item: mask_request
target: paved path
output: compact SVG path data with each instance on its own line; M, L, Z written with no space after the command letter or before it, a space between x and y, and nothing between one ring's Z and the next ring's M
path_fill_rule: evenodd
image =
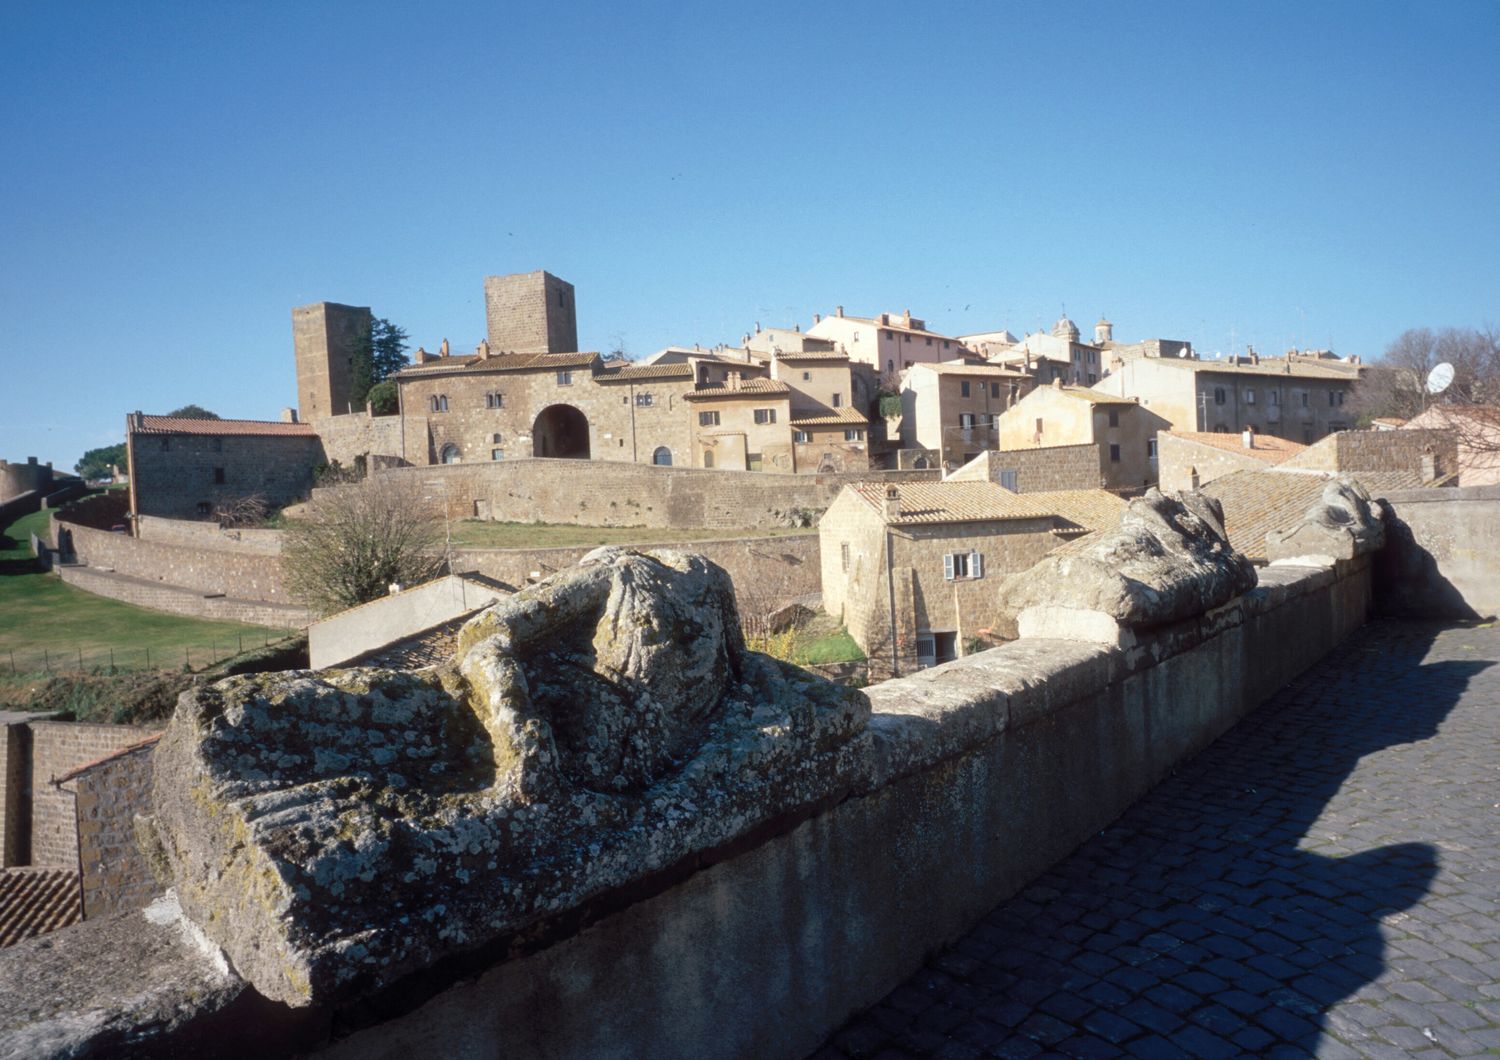
M817 1057L984 1056L1460 1056L1500 1054L1500 664L1500 631L1379 622L1362 631L1024 892L996 909L959 942L833 1036Z

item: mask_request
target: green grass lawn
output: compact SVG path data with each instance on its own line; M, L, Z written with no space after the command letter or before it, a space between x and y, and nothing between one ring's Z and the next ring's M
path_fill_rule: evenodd
M29 532L45 533L47 512L24 517L5 528L0 539L0 672L71 668L89 668L113 666L135 669L150 667L180 668L188 663L196 670L219 658L281 638L287 631L231 622L207 621L144 609L74 589L50 574L27 568Z
M462 520L452 524L453 545L464 548L534 548L646 543L660 543L773 536L816 532L806 529L745 530L741 531L702 528L670 529L595 527L554 524Z
M797 662L807 664L854 662L866 660L866 656L846 630L841 627L832 632L798 641L795 649Z

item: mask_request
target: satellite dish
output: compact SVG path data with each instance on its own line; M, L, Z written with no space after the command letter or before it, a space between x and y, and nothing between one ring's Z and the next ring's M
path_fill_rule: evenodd
M1455 372L1451 363L1443 362L1433 367L1427 376L1426 387L1428 393L1434 395L1442 393L1453 381Z

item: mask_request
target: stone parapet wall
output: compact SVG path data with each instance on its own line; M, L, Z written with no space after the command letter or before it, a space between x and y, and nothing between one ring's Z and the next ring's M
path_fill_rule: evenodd
M32 805L31 864L37 866L77 869L79 859L79 839L73 792L58 789L52 782L79 766L101 758L153 735L155 730L130 726L51 721L29 723L32 737L31 758L31 793Z
M618 527L771 529L787 525L782 514L801 509L815 516L828 506L846 483L865 481L935 481L939 471L869 472L812 475L730 471L644 465L603 461L526 459L482 464L393 469L380 474L415 475L446 500L453 517Z
M1405 617L1472 619L1500 615L1500 486L1479 486L1447 489L1423 489L1387 492L1387 546L1377 559L1377 583L1383 612Z
M80 562L96 568L110 569L126 575L205 593L219 593L240 600L282 604L294 603L284 585L279 563L257 549L245 549L242 542L230 542L228 547L211 547L144 538L98 530L63 520L72 533L74 551ZM58 517L53 518L52 539L56 541Z
M231 552L270 556L280 556L283 534L281 530L252 528L242 529L222 529L217 523L210 521L174 519L154 516L139 516L135 523L139 540Z
M1104 826L1170 771L1327 652L1363 622L1371 602L1369 562L1364 557L1332 567L1280 566L1260 569L1258 587L1204 615L1148 632L1129 650L1069 640L1022 640L868 690L873 708L867 754L851 787L804 815L770 822L726 848L701 851L684 865L642 866L638 882L585 908L560 910L515 944L452 968L446 990L430 977L354 1011L269 1009L166 919L108 918L0 954L0 995L30 1023L0 1031L0 1047L36 1055L79 1055L129 1040L136 1049L164 1051L253 1032L259 1048L357 1057L489 1056L501 1047L518 1055L788 1056L808 1054L852 1013L878 1000L969 925ZM102 978L94 971L107 951L117 974Z
M280 629L289 629L306 625L310 616L306 609L294 604L276 604L239 599L226 596L206 595L196 590L130 577L122 577L88 567L61 565L55 568L64 582L89 593L154 610L204 619L240 622Z

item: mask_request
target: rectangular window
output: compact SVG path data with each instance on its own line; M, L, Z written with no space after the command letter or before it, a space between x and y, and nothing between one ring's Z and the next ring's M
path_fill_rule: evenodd
M720 415L718 411L703 411L698 414L698 422L700 427L707 427L718 426L720 423Z
M933 346L933 340L929 337L924 340L927 347Z
M1328 399L1328 405L1332 408L1335 404L1335 400L1336 396L1333 391L1329 391L1327 395Z
M499 433L494 433L492 436L492 443L497 445L502 442L502 435Z
M983 577L983 557L978 551L948 553L944 555L944 580L958 580L977 579Z
M854 428L849 428L844 431L844 441L855 442L863 440L864 436L864 429Z
M976 418L973 413L961 413L959 417L959 425L961 429L971 429L975 426Z
M1018 492L1018 471L1014 469L1001 469L998 473L998 482L1004 488L1013 492Z
M571 370L559 370L556 374L556 383L560 386L570 386L572 383L572 374Z
M810 371L802 371L802 377L803 381L810 381L811 375Z
M499 461L504 459L504 450L500 448L493 448L491 454L492 461Z
M1223 387L1216 387L1214 391L1214 400L1216 405L1224 405L1226 401L1226 393Z
M1279 391L1272 389L1274 390L1268 391L1268 400L1269 404L1275 406L1280 404L1279 395Z
M1119 427L1119 413L1118 409L1110 409L1108 413L1108 425L1111 427Z
M1157 439L1153 438L1147 440L1147 453L1148 459L1154 461L1157 457Z
M794 443L805 444L812 442L812 437L810 432L797 429L794 433Z
M226 480L224 467L213 467L213 482L216 484L224 484Z
M486 394L486 408L491 409L498 409L503 408L503 397L501 393L497 392L490 392Z
M1035 421L1035 433L1038 438L1042 435L1044 426L1043 419L1039 417Z
M842 407L842 395L838 392L832 393L832 399L831 403L832 407L837 408Z
M1113 444L1109 445L1110 459L1112 463L1116 463L1120 462L1121 455L1120 446L1119 444Z
M1342 406L1345 401L1345 393L1341 391L1337 393L1337 405Z
M653 403L653 395L650 393L639 393L635 395L635 404L639 407L650 407Z
M1301 394L1301 405L1306 408L1309 404L1309 392L1303 391Z
M945 340L942 345L944 349L949 349L951 345L949 341Z
M849 569L850 552L849 543L841 543L841 571L846 573Z
M768 408L753 410L754 423L758 425L772 424L776 422L776 410Z
M998 399L1000 395L1000 385L997 381L990 384L990 396L994 399Z
M961 396L966 398L971 396L971 387L969 381L961 381L960 386L960 390Z
M888 331L883 331L882 336L887 339L893 338L892 332Z
M1253 405L1256 403L1256 393L1254 389L1246 389L1244 397L1246 404Z
M747 469L751 471L761 471L763 467L763 461L762 454L758 453L747 453Z

